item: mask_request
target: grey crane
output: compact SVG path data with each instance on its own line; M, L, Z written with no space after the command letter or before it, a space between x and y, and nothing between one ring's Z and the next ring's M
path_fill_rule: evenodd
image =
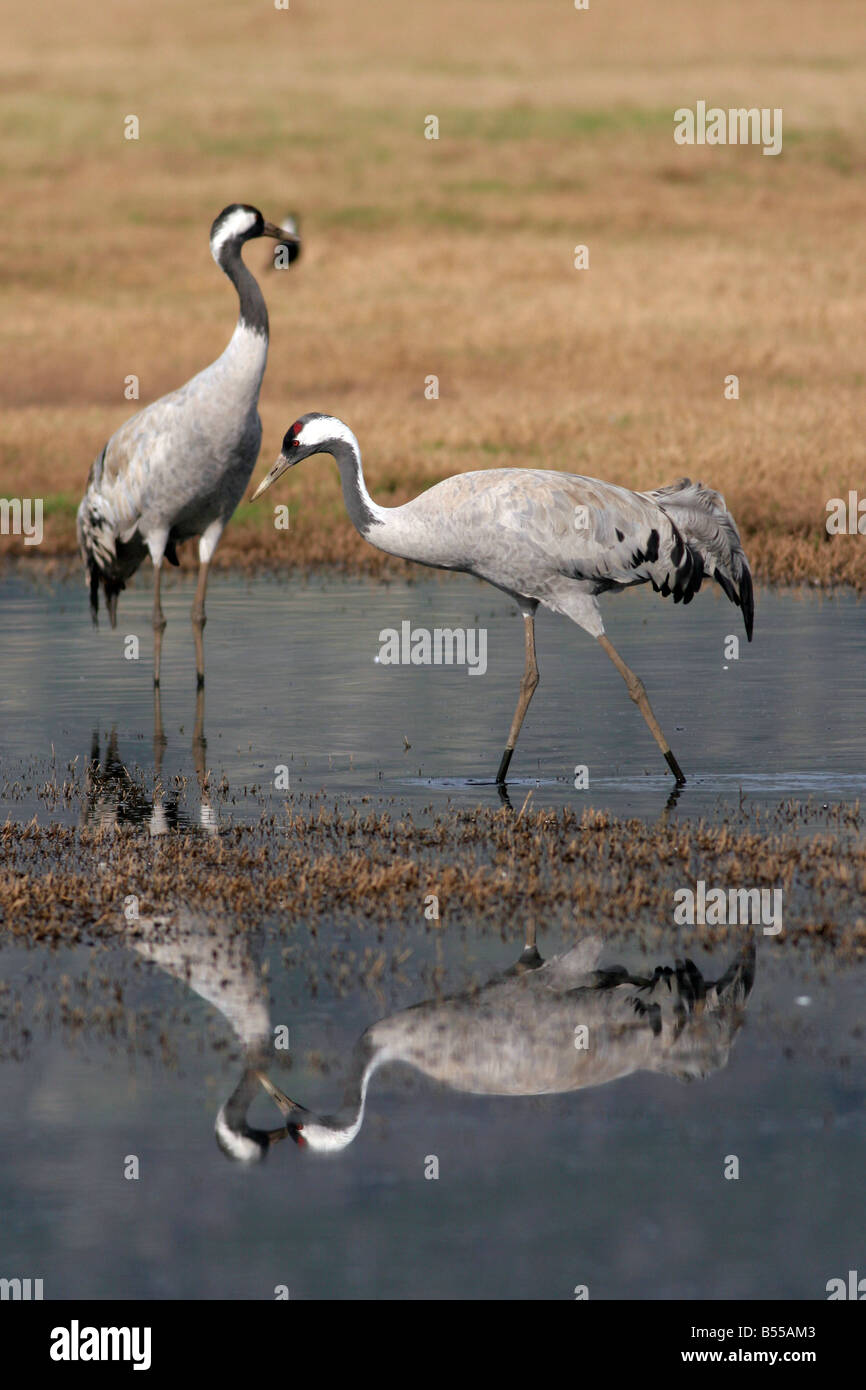
M246 487L258 456L262 429L257 406L268 350L268 313L261 290L240 256L245 241L264 236L299 245L296 233L266 221L256 207L233 203L221 212L210 229L210 248L215 261L237 288L240 314L229 344L218 359L177 390L143 408L116 431L94 461L77 515L78 542L85 562L93 621L97 624L99 591L101 585L112 628L116 625L117 596L149 552L154 568L154 684L159 686L162 638L166 623L159 600L162 559L178 565L176 546L188 538L199 537L199 574L191 615L195 642L197 685L204 685L203 628L205 624L205 594L210 563L222 533Z
M162 914L142 916L121 925L124 941L137 955L179 981L220 1012L239 1041L243 1055L243 1071L237 1085L219 1110L215 1122L215 1137L225 1156L239 1163L252 1164L264 1158L272 1145L288 1135L285 1124L267 1131L251 1125L246 1115L256 1096L261 1094L258 1072L272 1053L270 1010L260 967L261 934L247 932L224 919L196 912L181 904Z
M571 950L544 963L531 940L515 967L482 987L439 1000L425 1001L377 1022L363 1034L354 1048L342 1108L334 1115L316 1115L285 1095L262 1070L258 1079L282 1112L294 1141L323 1153L344 1149L361 1130L370 1078L384 1064L400 1062L458 1091L480 1095L519 1096L563 1093L603 1084L640 1070L666 1074L684 1081L702 1078L725 1066L754 981L756 952L753 939L748 940L716 982L708 982L690 959L677 960L674 966L657 966L650 974L630 972L620 965L597 969L602 943L597 937L587 937Z
M535 648L534 621L538 603L573 620L596 639L618 669L679 785L686 780L652 711L643 685L606 637L596 596L647 582L661 594L689 604L708 574L742 611L748 640L753 634L754 603L751 576L735 523L719 493L688 479L645 493L569 473L522 469L494 469L451 476L400 507L383 507L374 502L365 486L359 442L346 424L333 417L313 411L299 418L286 433L279 458L253 494L253 500L300 460L315 454L331 454L338 465L348 514L361 535L379 550L432 567L471 573L509 594L523 612L525 635L525 665L516 709L495 781L504 785L519 731L539 679Z

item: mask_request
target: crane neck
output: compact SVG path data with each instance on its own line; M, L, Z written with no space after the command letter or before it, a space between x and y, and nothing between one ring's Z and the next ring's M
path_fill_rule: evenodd
M363 1124L367 1091L370 1079L377 1068L388 1059L384 1052L372 1047L365 1034L357 1045L353 1056L350 1076L344 1094L343 1105L337 1114L330 1116L317 1116L303 1121L299 1137L315 1151L332 1152L345 1148L356 1138Z
M242 243L236 240L228 240L217 255L217 263L236 288L239 299L239 314L236 332L243 330L262 336L267 343L269 331L269 321L266 303L258 283L242 259L241 250Z
M370 496L364 477L360 449L357 441L347 428L346 437L332 441L330 450L337 463L340 472L343 495L350 518L360 534L382 548L379 537L374 538L369 534L380 526L387 524L389 513L395 509L380 507Z
M282 1137L286 1130L263 1131L249 1125L247 1118L247 1111L260 1091L257 1072L257 1066L262 1059L253 1054L246 1065L238 1085L218 1112L215 1123L216 1136L220 1147L229 1158L239 1163L251 1163L260 1161L275 1138Z

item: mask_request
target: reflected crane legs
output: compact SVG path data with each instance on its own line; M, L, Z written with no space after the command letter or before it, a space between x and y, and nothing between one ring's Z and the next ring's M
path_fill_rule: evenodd
M193 762L203 800L207 800L207 779L206 756L207 741L204 734L204 724L205 702L203 686L196 691L195 718L192 742ZM162 782L162 763L167 741L164 729L161 705L161 692L158 684L154 689L153 752L156 780Z
M204 668L203 629L206 623L205 598L209 569L209 562L205 561L200 564L196 590L191 612L191 616L195 645L197 690L201 691L205 682Z
M516 964L513 968L515 972L520 973L526 970L535 969L541 966L544 962L536 946L536 921L532 920L527 924L525 946Z
M154 635L154 685L157 691L160 685L161 653L163 635L166 625L166 621L161 607L160 594L161 571L162 567L161 560L154 565L154 591L152 623Z

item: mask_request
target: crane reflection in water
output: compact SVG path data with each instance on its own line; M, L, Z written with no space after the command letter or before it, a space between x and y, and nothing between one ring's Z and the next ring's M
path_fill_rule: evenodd
M173 778L174 786L168 789L163 772L163 763L167 742L163 724L160 689L154 688L153 754L154 780L152 793L129 769L120 757L116 725L111 728L102 757L99 728L92 731L90 755L86 767L80 819L81 826L96 825L113 829L125 824L147 825L152 836L160 836L173 829L190 830L196 827L212 835L219 830L219 818L210 790L210 778L206 763L207 743L204 732L204 689L197 690L191 748L199 795L199 805L195 817L179 805L185 779Z
M229 1024L242 1050L242 1069L237 1085L216 1114L216 1139L226 1157L245 1163L260 1161L276 1141L287 1136L319 1153L343 1150L361 1131L370 1079L384 1065L399 1062L452 1089L477 1095L518 1097L558 1094L601 1085L640 1070L665 1074L682 1081L701 1079L726 1066L755 978L755 940L747 939L718 978L709 981L688 957L643 973L618 965L601 966L602 940L588 935L566 953L542 960L532 933L516 964L482 985L454 995L427 1000L378 1020L361 1035L352 1052L342 1108L333 1115L317 1115L284 1094L265 1071L273 1056L270 1010L260 964L262 937L226 920L183 908L122 924L127 946L211 1004ZM250 1124L247 1114L262 1086L282 1112L283 1124L266 1130Z
M264 1158L272 1144L285 1137L289 1130L285 1124L266 1130L249 1124L247 1111L261 1092L257 1074L272 1056L272 1035L268 994L261 970L262 933L248 932L231 922L181 907L163 915L141 916L122 926L125 944L140 957L182 983L218 1011L227 1022L240 1046L243 1067L237 1084L217 1113L215 1124L216 1139L225 1156L248 1165Z
M284 1116L289 1134L297 1143L325 1153L344 1149L361 1131L370 1079L381 1066L399 1062L455 1090L480 1095L519 1097L556 1094L604 1084L637 1071L657 1072L685 1081L703 1078L726 1065L755 977L755 945L750 938L716 980L708 981L690 958L655 967L651 974L635 973L620 965L601 967L602 941L590 935L566 953L542 961L532 934L517 964L482 986L448 997L425 1001L382 1019L363 1032L353 1051L341 1110L331 1115L316 1115L282 1093L262 1070L259 1079Z

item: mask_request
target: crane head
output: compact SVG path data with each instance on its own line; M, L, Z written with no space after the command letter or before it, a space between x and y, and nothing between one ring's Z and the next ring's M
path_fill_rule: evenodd
M306 1108L293 1101L274 1085L263 1071L259 1071L257 1075L262 1087L274 1101L286 1120L283 1132L287 1134L302 1148L306 1142L303 1133L304 1123L310 1116Z
M225 1107L222 1107L218 1114L215 1126L215 1135L218 1146L225 1156L232 1161L247 1165L261 1162L265 1158L271 1147L291 1133L290 1127L285 1125L269 1130L263 1130L249 1126L245 1123L239 1125L231 1124L227 1116Z
M315 1152L334 1153L346 1148L354 1139L360 1130L363 1117L363 1095L361 1098L357 1113L345 1120L337 1116L318 1116L288 1097L273 1084L263 1071L256 1073L262 1086L275 1102L286 1120L285 1130L299 1147L308 1147Z
M210 247L215 260L219 263L224 249L231 245L237 247L249 240L264 236L270 237L286 245L301 245L297 230L279 226L266 220L258 209L251 205L235 203L225 207L212 224L210 235Z
M318 412L311 412L299 418L291 427L284 437L281 452L274 465L258 487L250 500L255 500L271 486L284 472L306 458L316 454L333 453L342 446L347 446L357 454L358 450L357 440L351 430L341 420Z

